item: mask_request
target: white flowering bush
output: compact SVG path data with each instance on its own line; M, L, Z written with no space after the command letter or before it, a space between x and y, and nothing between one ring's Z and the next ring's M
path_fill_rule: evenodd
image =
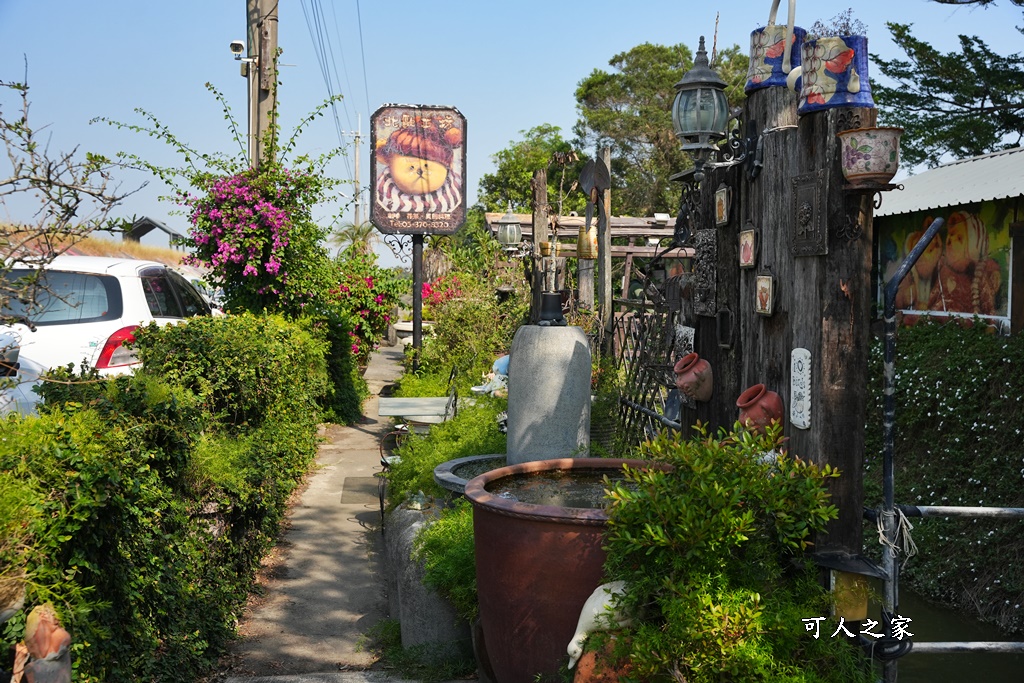
M1024 373L1024 338L993 336L981 325L925 323L899 330L895 367L896 437L894 454L896 503L914 505L1024 507ZM1006 560L1024 554L1024 521L987 519L928 519L915 520L912 534L920 553L908 561L900 577L925 597L968 611L1010 633L1024 630L1024 567ZM865 464L866 506L878 508L882 501L882 341L873 348ZM880 550L867 533L867 552L878 557Z

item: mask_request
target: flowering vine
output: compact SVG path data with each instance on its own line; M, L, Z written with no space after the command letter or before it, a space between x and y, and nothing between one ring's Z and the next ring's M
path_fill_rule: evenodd
M310 263L325 262L319 243L323 231L310 220L310 208L319 201L323 193L323 183L314 175L272 166L258 171L252 169L229 175L209 177L204 184L205 195L181 194L181 201L187 208L191 225L189 243L193 251L186 261L210 270L212 283L223 286L229 305L256 311L263 309L299 312L325 291L321 277L310 278Z
M380 340L386 335L388 326L392 322L392 312L399 302L399 296L405 287L393 270L383 268L376 264L376 255L351 252L338 261L340 282L336 290L338 303L349 315L353 327L349 334L351 341L351 351L361 364L365 363Z

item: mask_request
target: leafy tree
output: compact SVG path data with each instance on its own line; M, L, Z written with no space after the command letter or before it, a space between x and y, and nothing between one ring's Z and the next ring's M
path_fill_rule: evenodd
M644 43L611 58L612 73L597 69L580 82L575 93L579 118L574 131L584 148L611 145L612 151L613 214L650 215L655 212L674 210L678 202L678 189L669 182L669 175L689 166L671 125L671 108L675 95L674 85L692 65L692 51L684 44L667 46ZM727 83L727 97L733 107L743 101L748 59L737 45L719 52L714 67Z
M874 54L870 55L884 75L895 82L893 86L872 83L874 97L879 106L882 122L906 129L901 144L901 154L910 165L926 163L931 167L938 165L944 157L966 158L1018 145L1024 137L1024 55L1017 53L1005 57L995 53L979 38L959 35L961 50L944 54L911 34L911 25L888 22L888 27L896 44L906 53L907 59L885 60Z
M45 128L36 128L30 122L29 85L25 82L0 82L0 91L14 93L21 102L13 114L6 114L0 105L0 143L5 147L9 168L0 173L0 207L7 216L17 212L10 206L28 205L34 212L29 221L0 227L0 312L10 298L34 301L37 283L23 279L16 282L3 278L11 269L13 257L44 265L95 230L115 228L111 213L130 192L122 192L113 179L114 164L105 157L90 153L80 154L77 146L68 152L53 152L41 135ZM0 323L10 322L10 318L0 313Z
M328 238L327 243L338 248L339 252L350 252L360 254L368 254L372 252L374 246L379 239L378 235L372 223L367 220L357 224L353 220L341 224Z
M561 128L548 124L542 124L520 133L524 139L510 141L509 146L491 156L497 167L494 173L484 175L480 182L481 194L478 201L485 211L506 212L510 202L513 211L525 213L532 211L533 193L531 182L535 171L548 167L548 194L549 202L557 213L559 197L564 197L562 212L581 209L585 201L581 194L572 194L573 181L578 178L584 161L574 152L572 144L561 137Z

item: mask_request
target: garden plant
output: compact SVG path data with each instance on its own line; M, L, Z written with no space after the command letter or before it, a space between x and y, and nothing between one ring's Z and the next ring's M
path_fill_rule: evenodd
M871 681L870 670L860 652L841 639L813 638L805 632L803 618L829 615L829 595L818 583L818 574L802 551L837 513L826 490L827 480L840 474L828 466L822 467L785 453L777 426L763 436L740 430L709 435L700 424L693 440L680 440L676 434L664 432L640 447L637 457L671 465L671 471L626 468L625 482L610 484L607 578L627 582L621 609L635 616L635 625L622 630L615 653L628 660L639 680L672 679L695 683L726 680L759 681Z

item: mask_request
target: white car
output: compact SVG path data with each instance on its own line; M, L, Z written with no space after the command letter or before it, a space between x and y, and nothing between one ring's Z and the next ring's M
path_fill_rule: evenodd
M24 414L31 414L41 399L32 389L48 369L73 363L77 368L83 361L104 375L126 374L140 364L131 345L134 329L152 322L167 324L191 317L211 314L211 307L191 283L168 266L157 262L124 258L60 255L44 266L39 278L35 304L13 300L2 310L5 319L18 318L18 322L0 326L0 374L15 382L14 386L0 387L0 414L15 410ZM4 276L10 282L35 275L37 267L15 263Z

